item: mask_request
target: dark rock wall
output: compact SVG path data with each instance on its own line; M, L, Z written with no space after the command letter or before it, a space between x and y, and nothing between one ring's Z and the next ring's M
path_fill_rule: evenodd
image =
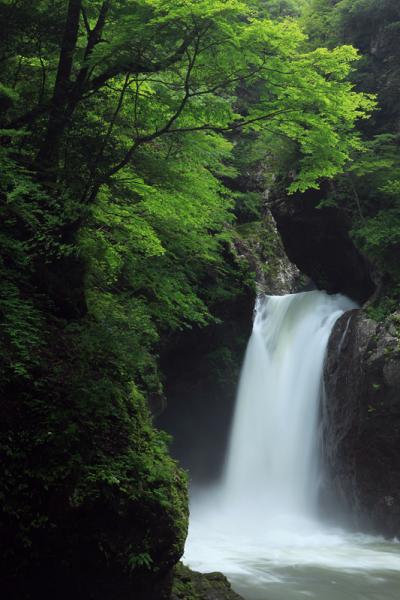
M270 202L271 211L274 217L288 257L306 275L320 288L332 293L342 293L363 304L374 293L375 285L372 275L372 268L368 261L355 246L348 233L350 224L346 220L344 213L335 207L318 208L319 203L324 199L327 190L321 185L321 190L309 191L305 194L296 194L290 197L273 198Z
M363 311L352 311L342 316L336 324L330 339L325 367L325 380L326 396L322 411L324 450L326 473L325 499L329 497L337 512L338 504L356 528L390 536L400 536L400 340L399 333L400 314L394 315L384 323L378 323L367 318Z
M248 290L244 294L220 309L219 314L222 322L211 324L205 328L198 327L177 333L171 340L161 356L161 368L166 377L165 386L167 405L165 409L155 422L158 426L173 435L171 450L182 466L189 471L191 478L200 483L207 482L218 477L222 467L234 405L236 389L243 355L251 329L251 319L254 303L254 291Z

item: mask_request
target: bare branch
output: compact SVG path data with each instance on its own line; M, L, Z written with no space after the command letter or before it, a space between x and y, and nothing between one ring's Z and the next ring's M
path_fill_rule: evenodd
M190 81L192 72L198 55L199 45L200 40L198 36L194 47L193 56L190 56L188 49L186 52L188 56L188 66L185 77L184 90L184 95L177 109L164 126L149 136L139 137L128 151L123 159L119 163L109 170L106 176L106 181L129 163L138 146L153 140L169 132L174 124L182 113L189 100L191 95L190 90Z
M91 31L89 21L87 15L86 10L84 6L82 6L81 11L85 28L88 35L89 37L91 33Z
M47 75L46 70L45 64L42 56L40 55L39 54L39 59L41 67L41 74L42 72L41 79L41 84L38 98L38 102L39 106L42 103L45 91Z
M88 40L84 55L84 59L82 68L79 71L71 90L68 108L69 115L71 116L81 99L89 74L89 69L87 62L96 45L100 42L102 33L106 22L107 15L111 5L111 0L104 0L101 6L95 27L91 30L88 36Z
M120 92L119 98L114 113L110 122L105 136L99 150L94 159L90 168L90 173L88 178L88 182L85 189L82 199L83 202L93 182L95 175L97 167L104 153L106 147L109 141L118 116L123 105L125 95L130 83L130 73L127 73L125 79L124 83Z
M189 35L182 43L177 50L164 60L154 63L145 63L140 60L135 61L121 65L114 65L93 79L87 86L87 91L97 91L106 84L109 80L118 75L129 71L131 74L150 73L156 73L166 69L182 58L188 48L189 48L191 41Z
M137 138L133 143L131 147L127 152L122 160L109 170L107 174L97 181L97 190L101 184L105 183L129 163L138 148L142 145L153 141L156 139L165 135L170 135L206 131L217 133L231 132L258 122L272 120L276 117L289 112L303 112L299 110L290 108L279 110L256 117L238 121L224 127L220 127L209 124L204 124L197 126L173 129L170 127L164 126L163 128L148 135ZM280 135L280 132L273 133ZM288 137L283 134L283 137Z

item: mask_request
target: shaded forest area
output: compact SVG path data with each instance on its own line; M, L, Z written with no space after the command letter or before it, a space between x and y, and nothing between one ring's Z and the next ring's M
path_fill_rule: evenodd
M131 598L169 598L172 568L182 554L187 525L187 476L168 455L168 435L154 428L149 407L164 404L163 379L158 357L176 334L221 323L227 306L255 290L256 270L240 251L243 244L254 244L268 260L276 252L265 219L265 189L292 202L312 189L323 189L320 208L337 207L345 217L352 240L369 261L378 292L367 311L378 321L397 309L400 292L400 155L399 151L400 9L396 0L312 0L308 1L240 0L1 0L0 82L0 214L1 409L0 444L2 471L0 486L1 585L8 598ZM221 360L228 360L226 348L220 349Z

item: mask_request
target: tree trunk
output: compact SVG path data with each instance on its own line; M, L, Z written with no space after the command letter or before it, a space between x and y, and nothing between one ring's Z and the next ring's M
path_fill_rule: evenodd
M62 42L57 74L49 115L47 128L45 136L37 157L37 161L40 170L46 172L46 178L54 181L56 174L56 169L58 165L61 141L68 121L66 113L66 109L69 101L69 97L73 59L78 37L80 16L82 5L82 0L69 0L68 5L66 20Z

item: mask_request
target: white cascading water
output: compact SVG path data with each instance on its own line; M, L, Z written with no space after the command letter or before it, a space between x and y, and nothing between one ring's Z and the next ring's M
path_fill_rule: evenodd
M261 297L257 300L253 330L244 361L224 473L219 484L212 488L192 491L190 528L184 559L192 567L202 571L221 570L230 577L237 588L249 600L264 598L264 586L286 582L286 569L301 565L321 569L361 569L364 573L388 568L392 571L400 572L400 550L376 550L377 539L370 536L356 536L337 529L329 530L318 521L316 505L320 473L317 433L324 358L329 337L335 321L346 311L356 307L347 297L315 291L283 296ZM299 591L286 585L283 592L285 599L314 595L308 588ZM326 594L320 598L338 598L349 590L337 587L338 595ZM281 598L280 592L270 598ZM390 594L375 597L391 598Z
M229 504L247 512L259 522L260 512L272 519L286 515L309 516L314 512L318 483L317 424L324 356L330 333L335 322L344 311L356 306L344 296L332 296L318 291L292 295L258 298L253 331L248 347L241 378L225 476L221 486Z

